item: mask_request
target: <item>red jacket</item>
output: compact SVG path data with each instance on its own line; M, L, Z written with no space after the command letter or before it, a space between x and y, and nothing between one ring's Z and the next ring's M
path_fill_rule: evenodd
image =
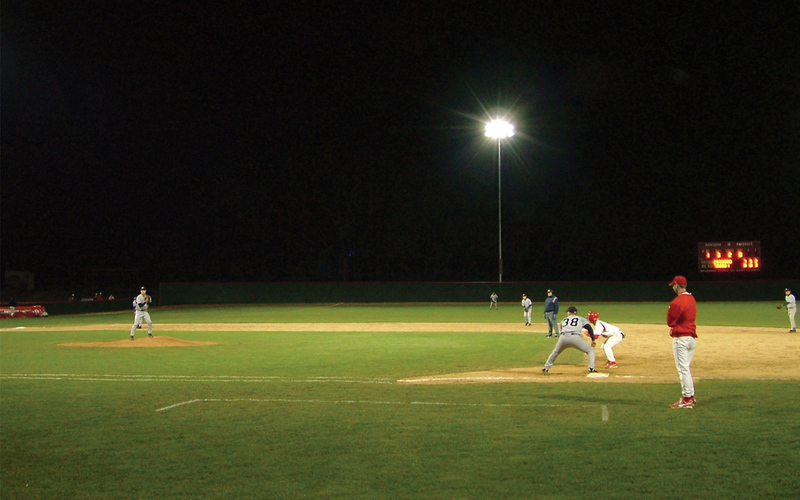
M683 292L674 299L670 304L667 315L667 323L670 328L670 336L675 337L688 336L697 337L695 320L697 315L697 309L696 302L693 296L687 292Z

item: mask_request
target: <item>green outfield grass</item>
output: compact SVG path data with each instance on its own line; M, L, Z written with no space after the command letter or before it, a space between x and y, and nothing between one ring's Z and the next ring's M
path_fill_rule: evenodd
M0 498L712 498L796 498L800 487L800 398L796 381L704 380L697 410L669 410L680 384L652 385L586 383L411 386L394 383L407 376L542 365L553 346L544 336L522 333L169 331L169 324L260 322L522 322L520 306L502 303L499 311L488 311L488 305L377 305L253 306L153 309L156 335L219 342L212 346L150 349L66 348L58 343L125 340L132 312L3 321L0 335ZM700 304L699 325L788 326L786 315L771 303ZM582 314L593 308L612 323L664 323L667 302L638 304L576 304ZM571 359L566 351L558 363L583 363L579 353ZM40 326L68 326L69 331L41 331ZM82 326L120 324L97 331Z
M522 322L522 309L518 303L501 303L499 310L488 313L488 301L484 304L407 305L398 304L358 305L351 304L279 305L267 307L259 305L221 306L176 306L152 309L153 314L158 314L158 323L219 323L286 322L290 323L319 322L503 322ZM701 325L767 327L788 327L787 311L774 307L781 302L709 302L700 304L697 323ZM584 315L591 310L599 311L603 319L616 323L664 324L669 303L646 302L640 303L563 303L561 314L572 304ZM0 323L1 328L68 325L73 326L103 324L111 322L133 322L133 312L117 312L29 319L7 319ZM533 304L533 321L540 321L544 313L542 305Z

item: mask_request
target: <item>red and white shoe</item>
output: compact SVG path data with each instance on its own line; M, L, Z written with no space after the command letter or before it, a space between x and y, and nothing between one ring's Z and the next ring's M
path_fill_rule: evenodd
M683 397L677 402L669 406L672 408L677 408L694 409L696 402L694 396L688 397Z
M615 362L608 362L606 368L611 369L617 369L618 367L617 363Z

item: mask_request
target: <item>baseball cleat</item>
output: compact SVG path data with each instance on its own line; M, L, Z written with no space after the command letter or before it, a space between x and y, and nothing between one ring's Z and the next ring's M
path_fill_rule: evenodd
M618 367L617 363L615 362L609 362L606 368L611 369L617 369Z
M542 374L544 375L548 375L549 374L549 370L547 368L543 368L542 370Z
M682 397L679 401L669 406L672 408L694 409L696 403L695 399L692 395L691 397Z

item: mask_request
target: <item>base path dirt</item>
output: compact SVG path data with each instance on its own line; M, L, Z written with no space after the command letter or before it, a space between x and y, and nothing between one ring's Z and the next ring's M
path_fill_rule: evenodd
M546 376L542 374L543 362L534 366L505 368L487 371L416 376L398 381L407 384L444 384L517 382L540 383L576 382L599 383L675 383L679 381L672 351L672 342L665 325L617 324L627 337L613 349L619 369L603 369L606 358L601 346L603 340L598 340L595 349L597 371L609 375L604 378L587 378L587 361L579 365L560 364L558 359ZM698 344L692 364L692 373L695 381L715 379L751 379L800 380L800 335L776 328L714 327L698 327ZM543 335L547 325L534 325L533 335ZM557 339L548 339L555 346Z
M75 347L96 347L119 348L147 348L170 347L180 347L197 346L218 345L218 342L204 341L194 341L184 340L166 336L159 336L149 337L146 335L142 337L136 337L132 340L129 338L122 340L106 342L93 342L63 343L59 344L60 346Z
M580 382L595 383L676 383L678 377L672 356L672 342L664 325L617 324L627 336L614 350L620 368L613 370L602 369L606 359L599 340L596 347L597 370L610 376L596 379L586 377L586 363L575 365L556 363L546 377L540 373L544 359L535 365L500 368L488 371L444 374L416 374L397 382L407 384L442 384L516 382L539 383ZM755 379L800 380L800 334L790 333L786 329L700 326L698 330L698 345L692 366L695 381L706 379ZM74 347L172 347L212 345L218 343L183 340L171 335L181 332L204 331L230 332L237 331L268 332L272 331L389 332L480 332L515 333L528 336L544 336L548 326L541 323L526 327L522 324L498 323L221 323L217 324L158 324L153 338L138 334L133 342L127 336L129 325L103 325L83 326L81 330L121 330L121 339L117 341L59 344ZM25 331L75 331L75 327L31 327ZM556 339L546 339L555 346Z

